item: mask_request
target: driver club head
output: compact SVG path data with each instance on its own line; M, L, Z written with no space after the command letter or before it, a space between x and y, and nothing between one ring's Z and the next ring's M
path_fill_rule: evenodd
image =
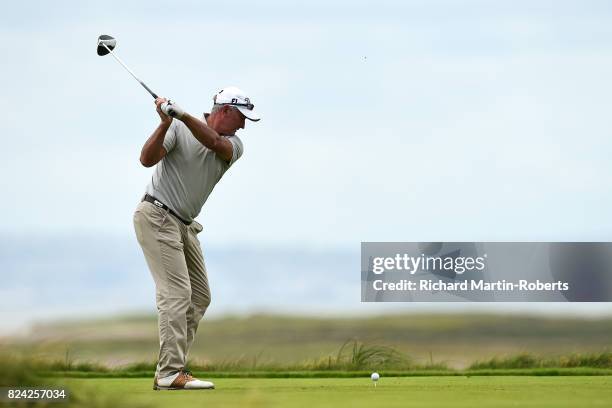
M128 71L131 76L140 83L143 88L154 98L157 99L158 97L156 93L155 93L142 81L130 70L126 64L122 62L120 58L112 51L116 46L116 40L114 37L107 35L99 35L97 43L97 53L100 57L106 55L110 53L119 64L122 65L125 70Z
M112 51L116 46L116 39L111 36L107 35L101 35L98 37L97 48L97 53L99 56L103 56L108 54L110 49Z

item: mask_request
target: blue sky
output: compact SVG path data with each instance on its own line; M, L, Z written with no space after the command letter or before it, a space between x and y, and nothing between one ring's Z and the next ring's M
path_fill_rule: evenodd
M358 249L360 241L609 240L612 226L610 107L612 60L612 6L607 1L437 1L257 2L64 2L13 2L4 6L0 21L2 66L0 135L5 152L2 162L1 234L9 241L12 236L89 234L133 241L132 213L152 173L138 163L139 150L158 122L150 97L113 59L97 57L93 47L99 33L112 34L118 39L117 53L155 92L172 98L193 114L208 110L213 93L227 84L245 88L265 119L241 131L246 153L217 186L199 217L208 241L220 246Z

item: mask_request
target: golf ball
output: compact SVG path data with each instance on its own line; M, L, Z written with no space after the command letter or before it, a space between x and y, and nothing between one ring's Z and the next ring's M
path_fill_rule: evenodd
M375 382L379 380L380 376L378 373L375 372L371 374L371 380Z

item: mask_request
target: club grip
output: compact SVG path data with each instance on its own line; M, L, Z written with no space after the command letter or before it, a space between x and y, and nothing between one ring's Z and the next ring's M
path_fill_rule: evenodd
M152 91L145 83L139 80L139 83L151 94L154 99L156 99L158 98L157 94Z

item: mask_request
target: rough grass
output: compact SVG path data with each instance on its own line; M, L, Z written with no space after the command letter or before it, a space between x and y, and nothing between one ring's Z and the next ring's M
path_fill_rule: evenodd
M354 340L345 341L335 354L313 359L308 359L301 362L289 364L278 363L270 360L261 361L256 358L241 357L236 359L226 359L215 362L190 361L188 365L190 370L198 372L279 372L312 371L310 372L328 371L332 372L349 371L381 370L385 369L398 371L423 370L447 370L446 366L440 363L423 365L414 363L410 357L391 347L373 344L368 344ZM156 362L139 362L113 368L97 363L80 361L76 363L71 360L68 352L64 359L26 358L29 366L43 372L67 372L123 374L129 375L141 373L152 373L155 369Z
M507 369L469 370L457 371L453 370L439 371L434 370L414 371L380 371L379 373L386 377L472 377L497 376L612 376L612 369L600 369L584 367L585 368L551 368L529 369ZM192 371L196 377L214 376L216 378L362 378L369 377L372 371L240 371L228 372ZM61 378L153 378L153 371L141 372L123 372L114 370L105 372L52 372L40 373L46 377Z
M496 356L507 356L527 352L540 356L568 355L572 353L598 353L605 349L612 350L612 319L547 318L530 316L458 314L454 315L406 314L360 317L325 317L255 315L239 317L228 316L203 320L191 353L202 364L228 365L299 364L321 359L320 364L325 365L324 358L330 356L334 359L339 348L347 339L357 339L365 344L387 345L411 357L412 362L422 364L442 363L454 368L465 369L475 361L485 361ZM72 361L98 361L110 367L153 360L157 356L159 343L155 316L144 315L93 320L75 320L67 322L53 322L34 326L25 336L0 339L4 347L12 351L64 361L67 348Z
M334 354L294 364L284 364L245 358L215 362L190 362L189 369L198 375L211 374L224 378L322 378L359 377L375 371L391 376L478 376L501 375L547 375L556 376L579 375L612 375L612 353L608 352L585 354L575 354L553 358L524 354L502 358L494 358L486 361L474 362L467 370L455 370L442 363L434 363L423 365L415 364L410 357L390 347L350 340L345 342ZM48 377L111 378L129 378L152 377L155 370L155 362L141 362L112 368L101 364L84 362L74 363L67 352L63 360L50 360L38 358L26 358L10 357L0 358L0 363L11 366L25 367L26 371ZM17 375L25 370L16 370Z
M546 368L570 368L583 367L612 369L612 352L606 352L599 353L577 354L552 358L542 358L531 354L525 353L513 356L502 358L494 358L486 361L476 362L471 365L469 369L511 369Z

